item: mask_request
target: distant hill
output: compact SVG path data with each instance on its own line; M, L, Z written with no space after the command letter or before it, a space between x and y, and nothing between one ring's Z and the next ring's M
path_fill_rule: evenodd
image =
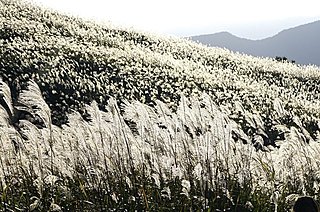
M293 60L300 64L311 64L320 65L320 21L316 21L311 23L284 30L274 36L260 40L251 40L237 37L227 32L223 32L212 34L195 36L191 37L192 40L197 41L206 45L221 47L224 47L233 51L237 51L256 56L271 57L279 56L288 58L289 60Z

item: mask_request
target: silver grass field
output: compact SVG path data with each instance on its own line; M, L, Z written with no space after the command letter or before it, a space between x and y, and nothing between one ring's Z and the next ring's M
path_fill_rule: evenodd
M152 202L152 197L147 196L144 186L139 180L144 179L151 188L158 191L161 201L170 201L174 192L187 202L192 201L197 202L199 209L205 210L210 207L208 191L220 191L215 198L225 198L224 202L236 207L244 207L248 210L255 208L249 197L247 202L238 203L233 192L249 192L247 196L256 193L264 193L271 199L263 199L265 205L270 204L276 209L279 203L288 207L297 195L316 195L319 190L318 182L320 177L319 166L320 145L318 139L307 144L303 129L294 126L285 129L286 137L279 148L263 147L265 151L257 151L254 146L232 140L232 131L241 131L235 122L228 118L229 111L219 108L206 93L197 98L182 97L177 110L174 114L163 102L157 101L154 109L138 101L126 102L122 105L123 115L114 99L110 99L105 112L99 110L95 101L86 106L91 121L85 121L77 111L68 115L69 123L60 128L50 123L50 110L43 99L36 83L30 81L26 90L19 94L18 102L19 106L11 105L10 91L7 85L1 81L0 92L10 107L21 107L44 120L45 127L40 129L26 119L19 122L20 132L8 124L8 113L1 105L0 110L1 125L0 129L1 161L2 200L3 202L16 184L19 188L26 177L30 177L35 191L34 196L30 200L30 209L43 207L43 196L47 189L61 190L59 195L69 196L69 188L59 182L67 179L80 184L80 191L86 196L86 190L99 190L99 185L105 189L109 204L114 205L124 200L123 193L112 188L118 183L125 187L128 193L127 204L134 204L137 198L142 198L143 207L147 210L159 210ZM137 131L133 133L125 122L124 118L135 122ZM54 201L55 197L51 196L50 209L63 210ZM88 199L84 204L88 207L98 207ZM135 188L139 197L131 196L129 191ZM201 129L201 135L196 135L196 129ZM188 127L190 132L186 132L184 125ZM180 185L171 185L172 181ZM259 124L259 120L252 123ZM256 116L251 118L260 119Z
M304 66L287 62L279 62L272 58L258 58L218 48L209 48L185 39L165 37L99 24L40 8L20 0L0 0L0 196L0 211L267 211L289 211L297 198L301 196L310 196L319 202L320 161L320 68L315 66Z

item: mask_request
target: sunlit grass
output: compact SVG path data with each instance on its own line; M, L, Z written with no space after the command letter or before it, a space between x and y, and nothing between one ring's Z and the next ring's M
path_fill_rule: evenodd
M0 0L0 64L0 175L1 211L143 211L188 211L288 211L298 195L309 195L318 200L320 175L319 164L319 138L320 72L318 67L281 63L269 58L257 58L217 48L208 48L183 39L161 37L102 25L63 15L26 4L20 1Z
M69 123L60 128L54 125L40 128L27 120L19 120L19 131L9 125L1 127L1 152L2 208L9 210L47 210L54 208L64 210L152 210L156 211L177 210L206 210L210 209L235 210L274 211L276 206L280 212L289 209L295 197L299 195L310 195L318 198L319 183L320 177L318 168L320 162L318 158L320 147L318 141L311 141L307 144L300 129L294 126L289 128L280 147L270 150L259 151L252 145L232 139L232 132L242 130L220 110L208 95L203 94L200 99L183 97L176 112L172 112L164 103L158 101L154 108L138 102L127 102L122 105L122 114L113 98L109 101L105 112L100 111L95 102L86 106L88 117L86 122L77 111L69 115ZM30 112L44 121L47 114L41 113L47 107L44 103L40 108L34 108ZM23 91L26 97L38 93L36 84L28 83L34 88ZM26 107L42 101L42 96L33 96L33 102L24 101ZM2 107L1 114L5 114L6 110ZM132 127L127 126L128 120Z

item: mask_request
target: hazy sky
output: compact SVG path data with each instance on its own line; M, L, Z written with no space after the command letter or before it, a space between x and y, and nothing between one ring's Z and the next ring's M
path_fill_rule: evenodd
M222 31L229 31L239 36L256 39L271 36L282 29L313 21L320 19L320 0L302 0L298 1L290 0L207 0L30 0L42 4L42 5L77 15L105 21L109 21L114 25L136 28L140 30L172 35L183 36L212 33Z

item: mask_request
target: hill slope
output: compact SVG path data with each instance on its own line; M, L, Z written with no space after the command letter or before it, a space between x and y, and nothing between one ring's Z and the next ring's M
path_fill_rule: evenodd
M314 64L320 66L320 42L319 38L320 30L320 20L312 23L306 24L282 31L275 36L259 40L251 40L237 37L231 34L226 32L207 35L201 35L192 37L191 39L207 45L220 47L224 47L233 51L237 51L256 56L272 57L275 58L276 56L285 57L291 60L295 60L297 63L304 64Z
M287 211L291 208L290 201L297 194L317 196L320 182L319 137L320 69L312 66L302 66L234 53L223 49L206 47L187 40L157 36L98 24L42 9L19 1L9 0L0 0L0 161L1 195L0 210L11 211L161 211L190 209L196 211L212 209L239 211L274 211L277 206L279 211Z
M191 96L205 92L212 96L218 105L225 105L232 112L236 102L240 102L247 111L262 114L265 131L270 131L269 121L275 121L273 105L274 101L279 98L285 108L290 108L289 120L276 121L280 124L290 124L292 117L296 116L300 117L310 133L314 134L317 129L317 121L319 117L319 69L311 67L302 67L286 63L280 63L267 59L261 59L234 53L218 48L208 48L182 39L166 38L99 25L93 23L28 6L9 1L2 0L1 13L0 46L0 63L1 76L9 85L13 92L13 98L15 99L27 80L33 80L39 85L45 100L52 111L52 119L54 123L59 125L67 121L65 114L71 110L78 110L84 115L83 106L94 100L98 102L100 109L104 108L110 96L115 97L118 101L135 99L152 105L156 99L172 105L173 110L178 103L180 95Z

